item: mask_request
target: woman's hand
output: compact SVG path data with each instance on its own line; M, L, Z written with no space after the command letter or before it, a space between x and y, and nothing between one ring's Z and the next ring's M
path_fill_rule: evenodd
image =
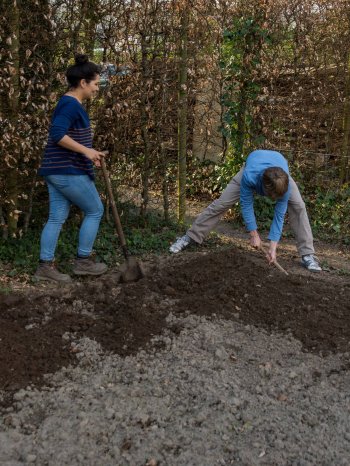
M98 151L94 149L87 149L84 153L84 155L90 159L95 165L96 167L100 167L101 165L100 161L101 157L105 157L106 154L103 152Z
M255 231L250 231L250 245L256 249L260 249L261 247L261 240L259 235L257 231L258 230L253 230Z

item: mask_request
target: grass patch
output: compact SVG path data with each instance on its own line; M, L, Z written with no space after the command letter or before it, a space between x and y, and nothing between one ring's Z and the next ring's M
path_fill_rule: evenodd
M128 248L133 255L142 255L152 253L164 253L175 238L184 229L173 220L166 222L158 212L150 212L142 218L132 205L123 204L120 209L120 213ZM0 239L0 263L6 264L5 275L11 277L16 277L26 274L33 274L39 261L41 227L37 226L32 228L25 234L19 238ZM63 227L58 242L56 252L56 260L62 272L70 273L77 249L80 221L79 215L73 213ZM94 247L94 252L98 259L105 262L109 266L114 266L120 263L123 259L114 223L108 222L104 219L101 223Z

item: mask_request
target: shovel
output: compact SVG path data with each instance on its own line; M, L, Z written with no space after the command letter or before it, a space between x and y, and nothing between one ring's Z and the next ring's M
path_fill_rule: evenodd
M131 256L126 244L126 242L119 215L114 198L111 184L104 158L101 157L100 161L103 174L108 193L109 198L112 210L113 217L115 224L121 247L125 260L124 264L120 267L121 275L121 281L125 283L130 282L137 281L144 277L144 272L141 266L138 262L135 257Z

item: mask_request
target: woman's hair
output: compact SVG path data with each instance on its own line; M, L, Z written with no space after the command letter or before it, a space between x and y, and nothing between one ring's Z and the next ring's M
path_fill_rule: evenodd
M283 169L279 167L272 167L265 170L263 174L262 181L263 185L266 195L274 199L282 197L286 193L288 189L289 183L289 177L287 173Z
M96 75L100 74L100 67L94 63L89 61L88 56L83 54L77 54L75 57L75 62L73 65L69 66L66 72L66 77L68 82L71 87L76 88L81 80L84 79L89 83L92 80L96 78Z

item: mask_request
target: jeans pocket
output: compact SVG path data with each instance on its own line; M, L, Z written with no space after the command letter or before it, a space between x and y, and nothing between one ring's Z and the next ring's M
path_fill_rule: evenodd
M48 175L44 177L46 182L49 184L53 185L55 188L59 189L63 189L69 187L71 182L71 176L73 175L61 175L58 174L54 175Z

